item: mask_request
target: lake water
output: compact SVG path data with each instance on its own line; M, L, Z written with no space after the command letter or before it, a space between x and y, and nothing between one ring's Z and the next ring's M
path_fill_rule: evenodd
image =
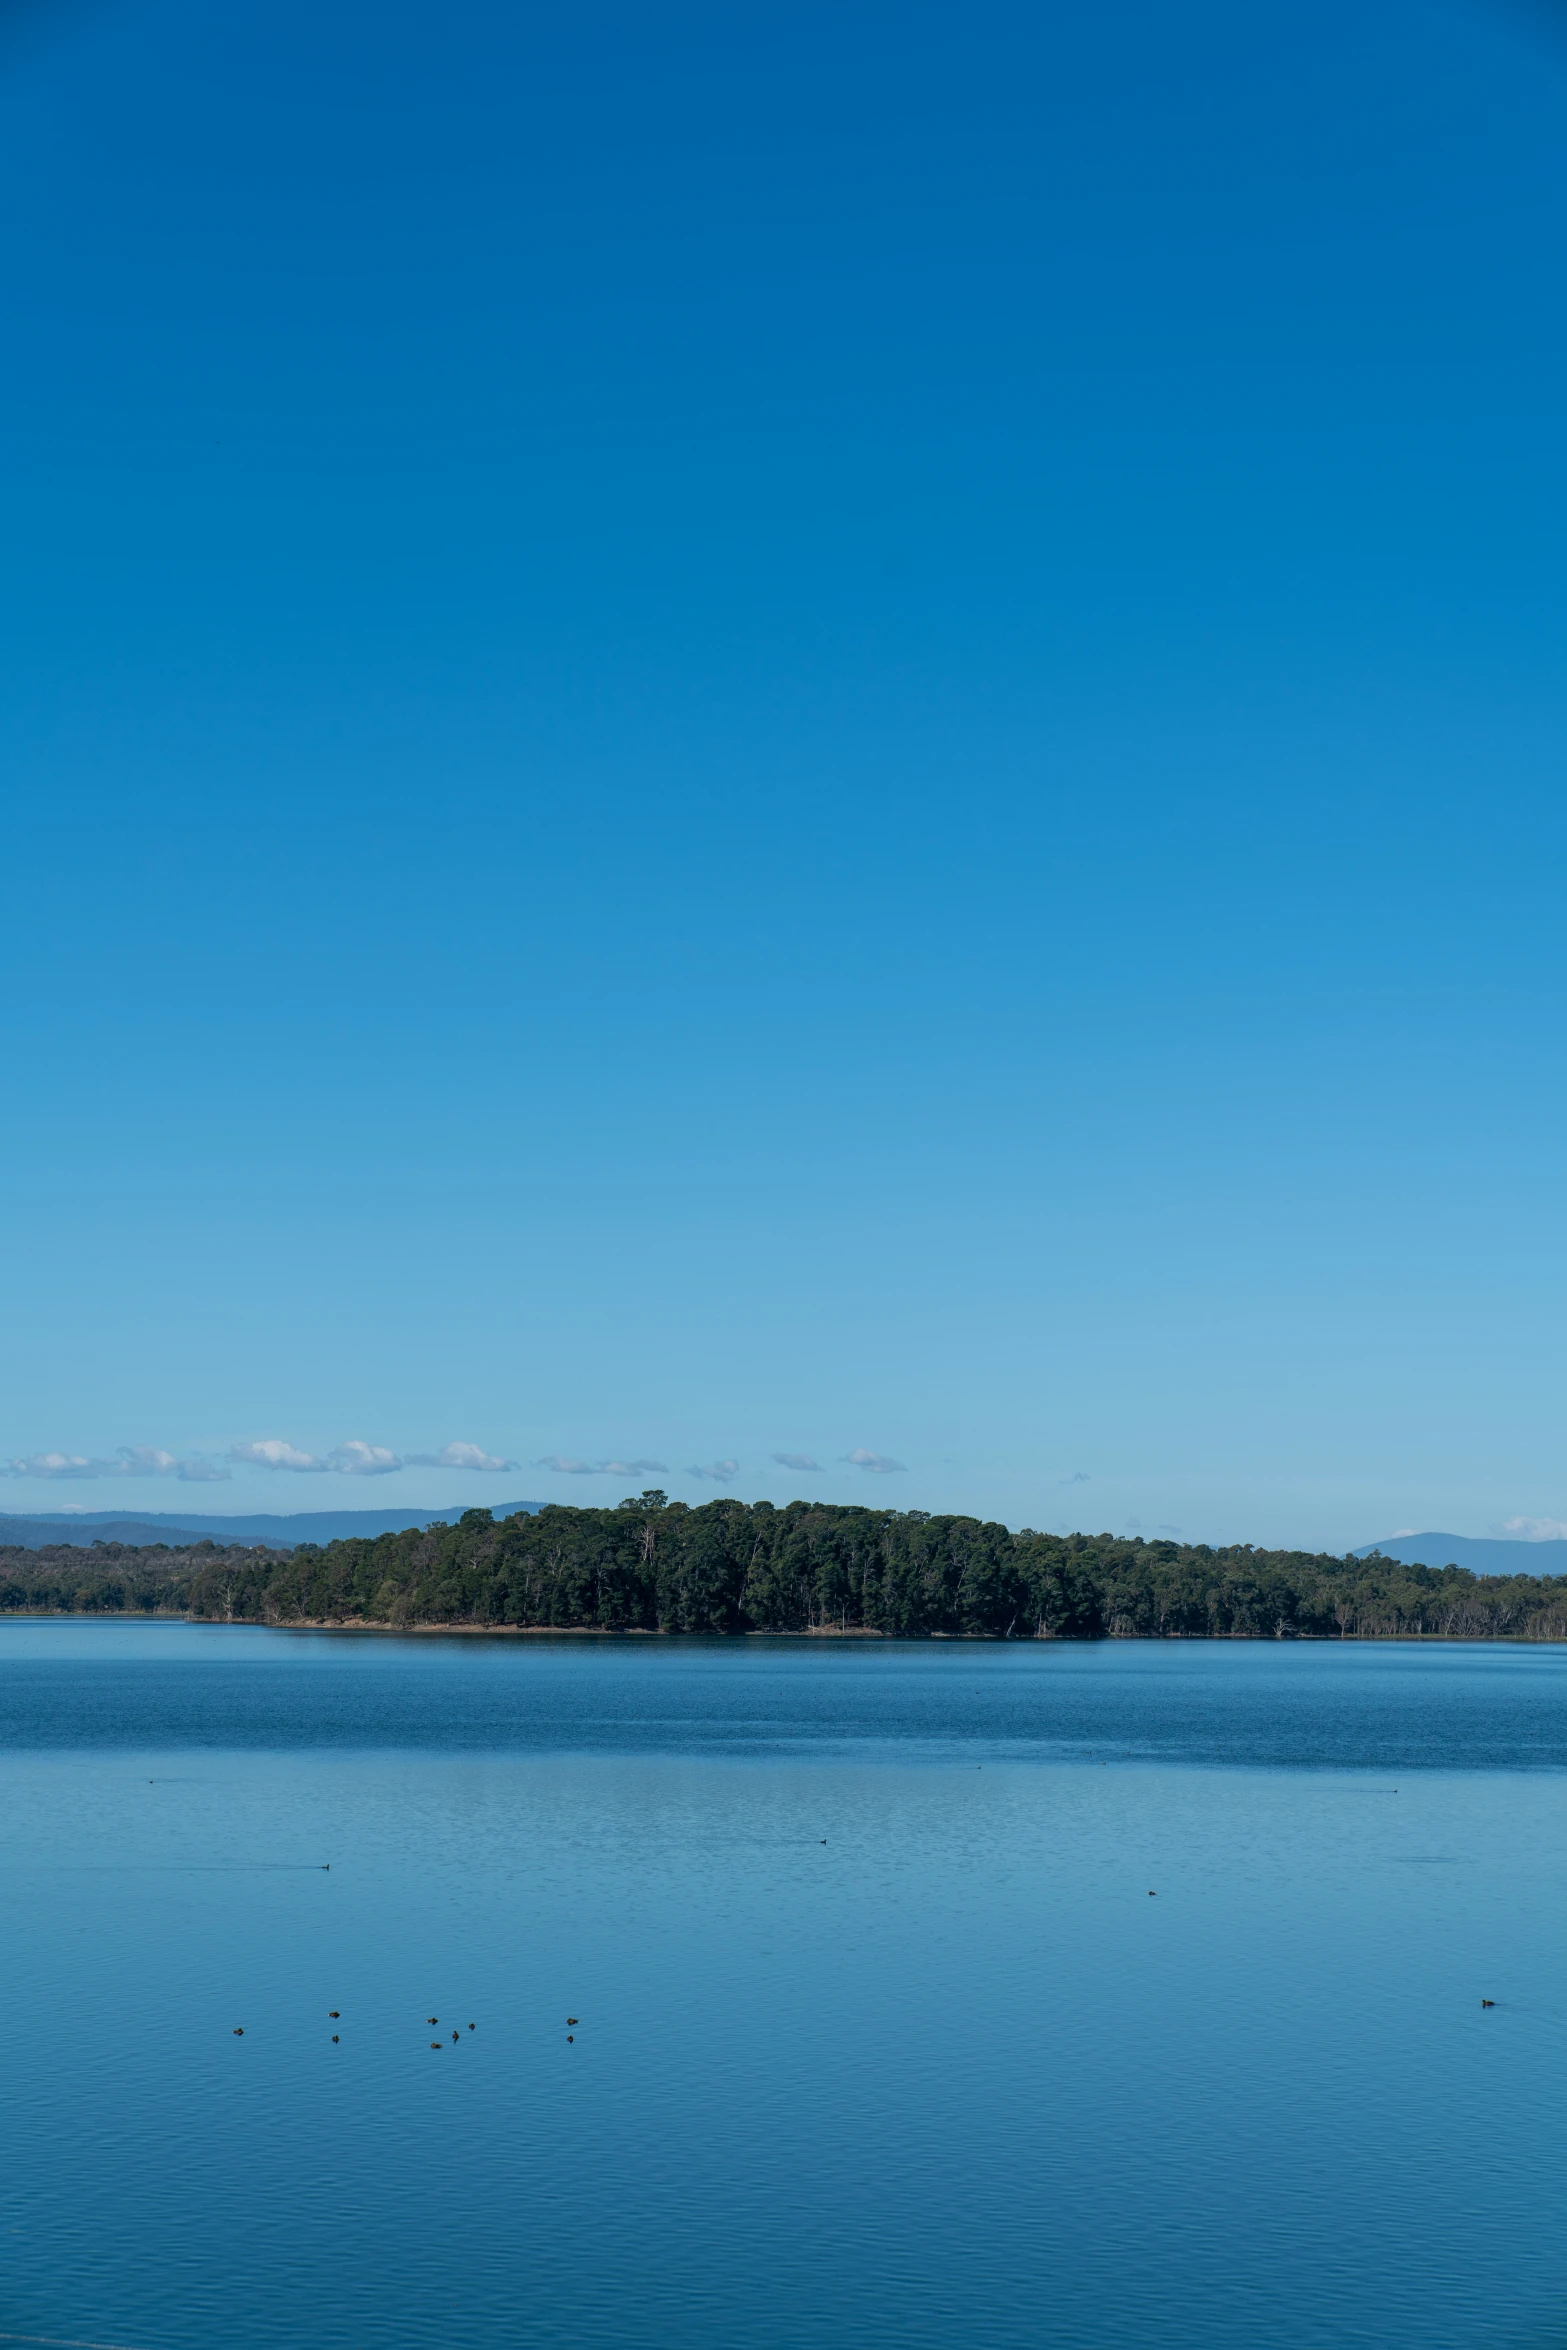
M1567 2342L1567 1651L1486 1647L709 1643L394 1639L198 1626L0 1621L0 1989L0 2336L154 2350L939 2350L1425 2350Z

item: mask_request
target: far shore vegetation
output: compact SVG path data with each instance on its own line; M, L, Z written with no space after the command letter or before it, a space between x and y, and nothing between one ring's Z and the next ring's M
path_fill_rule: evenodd
M423 1629L729 1635L753 1633L1010 1639L1427 1637L1556 1640L1567 1638L1567 1577L1479 1576L1458 1566L1101 1535L1051 1535L961 1516L794 1502L783 1507L721 1499L693 1509L652 1490L612 1508L550 1507L496 1521L487 1509L466 1510L455 1523L289 1550L98 1543L0 1551L0 1612L189 1617L201 1621Z

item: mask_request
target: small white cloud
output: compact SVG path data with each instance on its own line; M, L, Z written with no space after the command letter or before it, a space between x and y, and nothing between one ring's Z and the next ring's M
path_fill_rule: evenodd
M693 1465L685 1472L695 1479L719 1482L729 1482L739 1473L739 1462L733 1459L726 1459L705 1465Z
M1141 1531L1142 1520L1134 1516L1124 1519L1124 1525L1128 1530Z
M850 1464L858 1467L867 1473L879 1475L905 1472L905 1464L891 1457L861 1448L857 1448L841 1458Z
M1172 1537L1179 1537L1183 1531L1179 1526L1166 1522L1159 1522L1155 1529L1158 1533Z
M226 1457L231 1463L299 1473L327 1473L327 1461L297 1448L281 1439L265 1439L236 1444L230 1447Z
M1567 1538L1567 1521L1557 1519L1514 1516L1502 1522L1502 1534L1527 1541L1553 1540Z
M436 1453L418 1453L407 1456L407 1465L441 1467L483 1472L508 1472L518 1470L519 1462L487 1454L478 1446L467 1442L453 1441Z
M629 1461L610 1460L599 1464L600 1473L621 1477L650 1473L668 1473L668 1465L656 1460L639 1458Z
M807 1473L821 1473L821 1465L810 1456L798 1453L775 1452L771 1457L775 1463L796 1472Z
M386 1448L369 1444L360 1440L349 1440L334 1448L326 1457L326 1466L335 1473L356 1476L377 1476L399 1471L404 1465L401 1456Z

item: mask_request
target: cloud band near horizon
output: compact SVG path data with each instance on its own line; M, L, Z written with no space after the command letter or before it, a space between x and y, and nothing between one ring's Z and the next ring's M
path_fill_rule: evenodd
M404 1453L356 1437L317 1453L278 1436L232 1442L221 1455L195 1453L183 1455L153 1445L124 1445L105 1457L52 1449L0 1460L0 1476L56 1482L165 1477L188 1483L229 1482L237 1469L271 1474L382 1477L416 1467L482 1474L515 1473L525 1465L518 1459L489 1453L473 1442L455 1439L436 1450ZM536 1458L529 1465L556 1475L623 1478L670 1474L669 1464L651 1457L581 1459L556 1453ZM888 1455L858 1447L838 1459L868 1475L906 1474L905 1464ZM743 1473L739 1459L729 1456L687 1466L683 1474L698 1482L729 1484ZM796 1474L823 1474L823 1464L808 1454L781 1451L771 1454L771 1462Z
M314 1454L277 1437L233 1443L219 1460L207 1455L178 1456L156 1446L121 1446L109 1457L53 1451L15 1457L0 1464L0 1475L54 1481L78 1481L117 1478L171 1477L182 1482L231 1481L235 1467L287 1473L378 1477L410 1467L430 1467L481 1473L511 1473L522 1467L518 1461L489 1454L476 1444L456 1440L435 1451L401 1455L386 1447L351 1438L321 1454Z

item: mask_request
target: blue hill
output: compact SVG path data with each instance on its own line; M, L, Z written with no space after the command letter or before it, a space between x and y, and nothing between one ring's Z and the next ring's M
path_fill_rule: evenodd
M1375 1551L1406 1564L1422 1564L1438 1568L1451 1564L1466 1568L1479 1575L1554 1575L1567 1573L1567 1538L1533 1541L1499 1538L1470 1538L1434 1531L1393 1537L1361 1546L1353 1555L1364 1558Z
M62 1544L88 1546L97 1541L144 1545L163 1543L178 1547L209 1538L221 1543L286 1549L305 1543L322 1544L334 1539L359 1538L457 1520L464 1504L431 1511L362 1510L224 1516L204 1513L69 1512L37 1513L25 1517L0 1515L0 1544L36 1549ZM543 1506L533 1501L493 1505L497 1518L535 1510Z

